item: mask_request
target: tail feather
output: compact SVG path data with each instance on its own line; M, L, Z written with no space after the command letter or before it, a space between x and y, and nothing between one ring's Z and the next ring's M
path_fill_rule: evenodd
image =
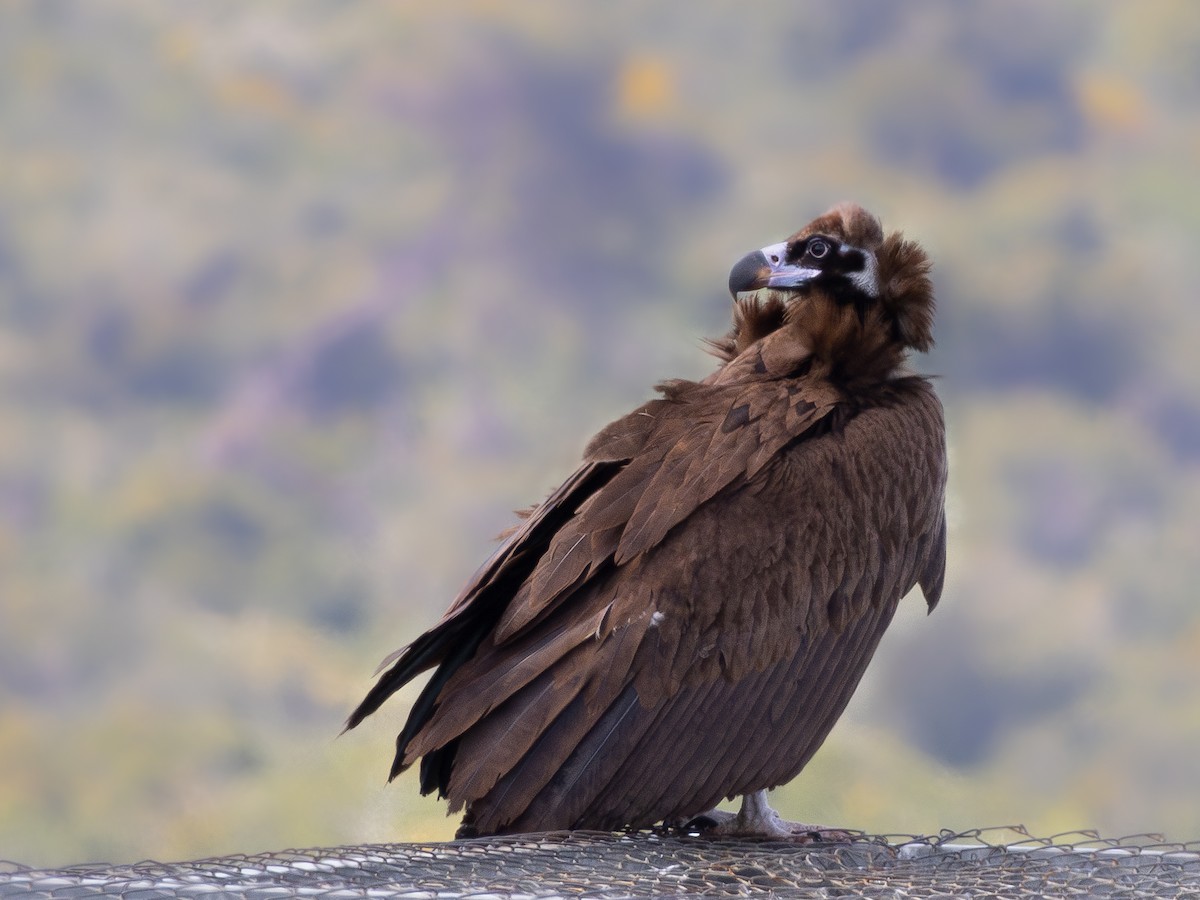
M591 821L581 825L582 814L602 790L641 736L652 717L651 711L642 707L634 686L630 685L619 696L579 742L566 762L515 823L517 831L540 828L550 810L560 818L561 828L617 828L625 823L615 821L603 823Z
M497 833L521 822L520 830L547 830L574 826L561 790L554 785L573 783L588 772L573 763L592 741L588 734L603 735L604 723L621 704L639 704L630 670L646 630L632 622L611 633L604 641L583 643L549 671L465 733L459 743L450 793L452 803L466 802L479 833ZM620 763L620 749L603 739L597 746L615 754L613 764ZM551 793L542 796L548 785Z
M585 676L577 672L554 671L547 674L506 703L503 709L485 718L471 728L460 740L449 792L452 799L474 800L485 795L513 765L514 760L523 759L543 736L554 728L561 713L580 693L585 684Z
M394 657L394 664L376 683L346 720L342 734L356 727L367 717L379 709L390 696L418 675L442 661L447 642L439 639L443 636L435 629L423 635L382 664L387 665Z
M572 624L566 624L521 644L500 649L486 646L472 659L465 662L444 685L440 685L439 709L414 738L407 751L410 758L422 755L463 734L528 686L554 672L561 662L574 654L577 648L592 636L603 617L603 610ZM565 672L559 668L556 678L565 680Z

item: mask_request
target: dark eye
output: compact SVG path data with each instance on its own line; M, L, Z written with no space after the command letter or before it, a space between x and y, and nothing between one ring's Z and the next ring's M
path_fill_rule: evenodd
M826 240L815 238L808 243L807 250L807 255L814 259L821 259L827 256L832 248Z

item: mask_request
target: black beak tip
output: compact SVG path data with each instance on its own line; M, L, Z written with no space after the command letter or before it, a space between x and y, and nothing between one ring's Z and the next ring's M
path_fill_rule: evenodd
M765 284L764 274L769 270L769 265L766 257L761 250L747 254L735 264L730 272L728 286L730 293L735 299L739 293L757 289Z

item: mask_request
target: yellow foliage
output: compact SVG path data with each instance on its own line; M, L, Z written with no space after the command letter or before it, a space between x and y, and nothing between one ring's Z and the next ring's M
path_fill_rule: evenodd
M195 58L197 46L197 37L193 30L187 28L177 27L165 32L159 42L159 48L164 59L170 63L178 65L187 63Z
M276 115L281 117L295 112L296 104L290 93L276 80L254 74L238 74L223 79L217 83L217 94L221 101L235 108Z
M668 64L660 58L641 55L628 58L617 74L616 83L616 108L619 116L632 119L656 119L664 115L674 103L676 94L674 75Z
M1135 132L1146 123L1146 107L1144 99L1136 87L1129 81L1112 74L1093 71L1080 73L1076 81L1079 102L1089 121L1102 129L1120 132Z

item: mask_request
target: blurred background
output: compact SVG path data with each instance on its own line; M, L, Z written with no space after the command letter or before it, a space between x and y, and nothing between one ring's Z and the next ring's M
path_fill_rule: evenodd
M1080 828L1200 838L1200 303L1200 5L1171 2L774 2L734 8L685 2L379 4L338 0L79 3L11 0L0 6L0 857L35 864L175 858L308 845L451 837L456 823L408 777L384 784L411 690L353 734L335 737L380 658L434 622L519 507L542 497L571 471L588 437L670 376L700 377L713 367L698 340L728 327L727 269L743 252L780 239L840 199L855 199L922 242L937 260L938 349L914 365L938 376L951 430L950 572L941 607L927 619L918 594L907 600L850 710L810 768L774 798L788 816L891 833L1022 823L1041 833Z

